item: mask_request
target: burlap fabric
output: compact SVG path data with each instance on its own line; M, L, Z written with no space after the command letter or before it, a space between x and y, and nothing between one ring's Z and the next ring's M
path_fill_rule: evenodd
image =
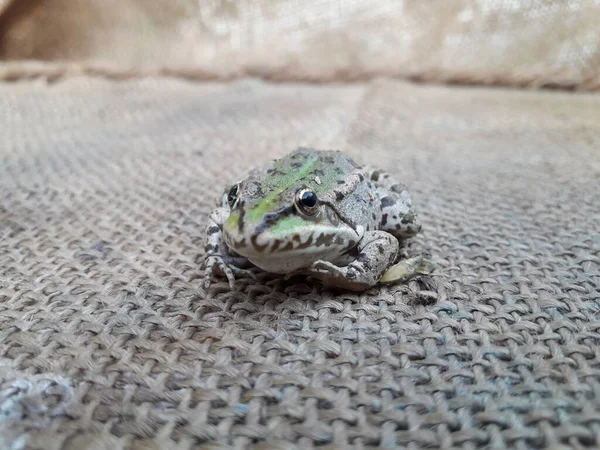
M449 449L599 448L600 444L600 266L600 171L599 142L600 99L596 96L416 86L388 81L348 86L276 86L249 81L232 84L195 84L163 79L114 83L98 80L74 79L50 87L32 82L0 86L0 449L84 450L230 448L282 449L387 447ZM220 281L207 292L202 289L203 224L219 190L246 170L301 145L344 149L359 159L378 163L411 187L425 230L407 249L408 255L430 252L441 268L435 277L357 294L337 294L306 283L288 284L275 277L239 281L233 293Z
M159 73L198 78L217 78L255 76L288 80L334 80L394 76L426 80L511 85L557 86L591 90L600 88L600 5L597 0L377 0L304 0L300 1L258 0L176 0L0 0L0 59L9 62L0 66L0 80L40 75L53 79L83 72L121 77Z

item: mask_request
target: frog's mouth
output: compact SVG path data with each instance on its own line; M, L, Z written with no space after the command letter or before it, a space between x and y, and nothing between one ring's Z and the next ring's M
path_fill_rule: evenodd
M321 232L310 232L306 237L302 237L301 234L294 234L288 237L279 237L266 231L254 235L249 238L243 237L236 239L226 234L224 235L227 245L236 251L241 254L247 253L258 254L288 253L315 253L315 250L322 248L334 247L355 246L359 238L358 234L353 240L348 240L344 238L344 233L323 231Z
M224 236L226 244L237 253L245 257L255 265L266 271L277 273L287 273L307 267L317 260L335 261L356 246L361 237L359 233L351 228L337 227L330 227L311 231L304 230L286 235L274 234L267 230L261 233L257 233L249 237L239 236L235 238L226 234Z

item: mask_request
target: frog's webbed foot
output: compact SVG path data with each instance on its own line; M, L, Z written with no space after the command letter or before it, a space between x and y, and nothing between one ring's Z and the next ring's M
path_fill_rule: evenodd
M328 261L317 261L309 268L309 274L315 278L319 279L330 285L354 291L362 291L376 284L387 269L393 264L397 257L399 249L399 242L390 234L380 231L367 232L359 244L359 253L355 260L345 266L338 266Z
M341 267L326 261L316 261L311 267L309 273L311 277L316 278L322 281L327 285L355 291L361 291L367 289L375 284L371 277L362 275L354 268L347 266Z
M207 242L205 248L206 256L205 260L204 283L204 287L208 288L212 281L212 277L215 272L226 276L230 289L234 289L235 280L235 276L255 278L255 274L244 268L242 268L250 264L245 258L230 254L227 246L222 237L222 226L229 213L227 208L222 207L216 209L211 213L206 230Z
M378 282L386 284L397 283L402 283L408 281L418 275L430 275L437 267L432 261L422 256L418 256L401 261L387 269Z

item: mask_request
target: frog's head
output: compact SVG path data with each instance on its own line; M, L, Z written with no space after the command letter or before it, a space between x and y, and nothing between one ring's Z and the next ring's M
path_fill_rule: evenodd
M314 184L310 186L297 180L287 180L287 183L274 183L249 180L233 185L223 200L230 207L230 214L223 227L223 237L228 246L260 268L273 273L289 273L306 267L316 260L334 261L354 248L362 236L362 229L357 230L342 219L331 205L319 198L319 194L323 194L327 186Z

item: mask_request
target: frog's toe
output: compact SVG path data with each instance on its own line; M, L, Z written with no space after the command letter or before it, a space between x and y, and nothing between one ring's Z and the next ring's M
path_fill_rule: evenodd
M213 276L212 268L206 268L204 274L204 282L203 284L205 289L208 289L212 283L212 274Z
M232 271L221 257L217 256L209 256L206 260L204 275L204 287L207 288L211 286L213 275L216 272L226 276L228 280L230 289L233 289L235 279Z
M338 266L326 261L316 261L311 267L311 272L314 274L319 273L317 274L329 275L333 276L336 275L340 276L341 270Z
M228 268L237 276L250 278L254 280L256 279L256 274L250 270L237 267L238 266L229 265Z
M212 283L213 274L216 272L226 277L228 281L229 287L232 290L235 284L235 277L233 271L227 266L223 264L219 264L211 267L207 267L205 271L204 285L207 289Z
M214 272L214 265L207 262L204 272L204 289L208 289L212 283L212 279Z
M230 290L233 290L235 285L235 277L233 272L229 266L225 265L221 267L221 269L224 273L228 281L229 286Z
M222 258L218 257L210 257L207 259L204 278L204 284L205 288L208 288L212 282L212 276L216 273L220 275L224 275L228 281L230 289L234 289L235 280L236 276L241 278L244 277L252 279L256 279L256 275L250 270L240 268L232 264L230 264Z

